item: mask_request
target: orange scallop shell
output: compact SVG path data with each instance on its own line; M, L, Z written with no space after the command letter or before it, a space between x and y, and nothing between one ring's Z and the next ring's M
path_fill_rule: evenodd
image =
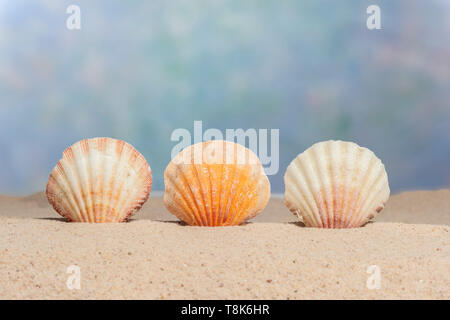
M47 185L46 193L49 202L58 213L70 221L81 222L124 222L133 214L140 209L144 202L148 199L152 183L152 176L150 167L146 160L136 149L126 142L110 138L94 138L80 141L65 150L62 157L50 175Z
M164 173L165 185L164 204L170 212L189 225L202 226L229 226L238 225L255 216L262 211L267 204L270 196L270 183L258 158L253 152L241 145L232 142L220 140L215 140L192 145L179 153L169 164Z

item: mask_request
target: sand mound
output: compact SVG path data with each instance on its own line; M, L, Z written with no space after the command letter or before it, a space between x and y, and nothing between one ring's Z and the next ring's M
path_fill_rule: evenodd
M70 298L95 299L125 298L148 299L349 299L450 299L450 226L450 189L432 192L423 191L403 193L392 197L387 207L379 216L379 221L403 221L407 223L373 222L362 228L342 230L327 230L301 227L291 213L284 207L282 200L273 198L264 212L252 223L237 227L209 228L182 226L163 208L161 198L153 198L129 224L94 224L66 223L49 207L43 193L23 198L0 198L0 297L4 299L21 298L31 299ZM72 275L66 272L69 266L81 267L81 289L70 290L65 283ZM367 281L373 275L367 273L368 267L375 264L380 272L380 289L367 288Z
M385 209L379 215L376 220L386 222L396 222L420 224L439 224L450 225L450 189L441 189L443 190L431 191L422 191L404 192L391 197Z

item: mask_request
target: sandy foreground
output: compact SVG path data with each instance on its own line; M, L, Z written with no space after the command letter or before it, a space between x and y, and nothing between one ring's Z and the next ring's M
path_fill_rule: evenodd
M237 227L208 228L184 226L165 210L160 197L152 197L131 222L120 224L95 224L67 223L52 210L42 193L26 197L0 197L0 298L5 299L112 299L369 299L450 299L450 190L406 192L393 196L376 221L358 229L334 230L307 228L301 226L279 198L273 197L265 210L250 223ZM69 290L67 284L73 277L71 266L79 266L81 288ZM374 270L380 270L380 289L373 288Z

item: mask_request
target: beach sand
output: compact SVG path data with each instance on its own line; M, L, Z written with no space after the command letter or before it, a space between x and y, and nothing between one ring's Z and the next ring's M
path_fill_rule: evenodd
M248 224L236 227L208 228L183 226L163 207L161 198L153 196L128 224L95 224L67 223L49 206L43 193L25 197L0 197L0 299L271 299L450 299L450 190L407 192L392 196L387 205L374 222L357 229L336 230L304 228L287 209L280 198L273 197L265 210ZM81 288L70 290L65 283L72 275L66 271L69 266L80 267ZM367 281L375 276L366 270L375 264L380 270L380 289L368 288Z

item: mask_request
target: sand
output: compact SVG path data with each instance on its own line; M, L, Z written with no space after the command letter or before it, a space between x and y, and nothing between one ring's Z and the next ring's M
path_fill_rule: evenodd
M325 230L302 227L284 206L281 199L273 197L264 212L250 223L238 227L206 228L183 226L165 210L160 197L153 197L131 222L123 224L94 224L66 223L48 205L43 193L25 197L0 197L0 299L265 299L450 299L450 190L407 192L393 196L375 221L359 229L337 230ZM66 269L74 265L80 268L81 289L70 290L65 283L73 277ZM375 264L380 270L380 288L368 288L367 281L375 277L366 270Z

